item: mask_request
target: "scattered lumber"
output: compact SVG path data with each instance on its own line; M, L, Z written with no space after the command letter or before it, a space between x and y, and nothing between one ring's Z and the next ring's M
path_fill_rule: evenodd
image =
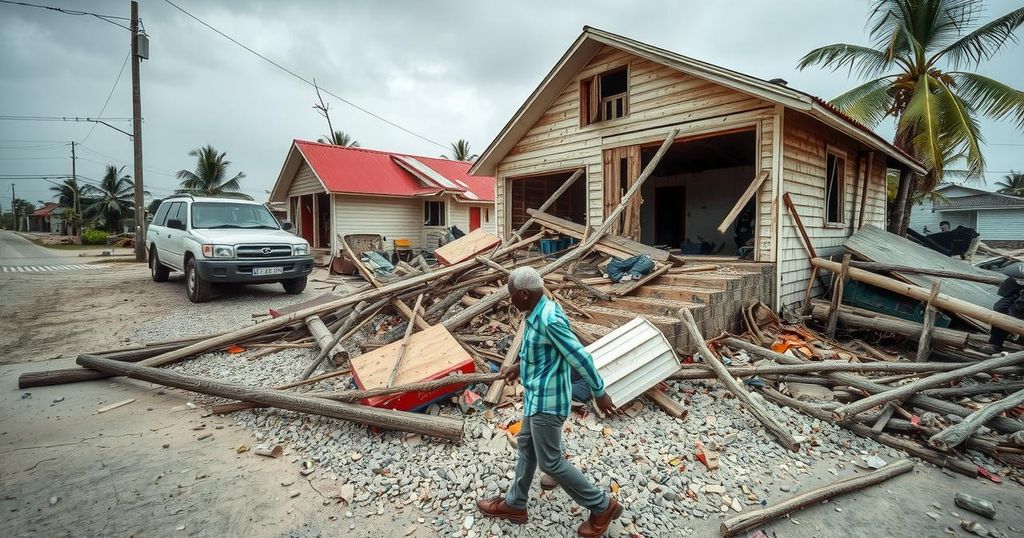
M700 332L692 315L688 309L681 309L682 319L690 334L691 340L697 347L706 364L714 370L718 378L736 397L751 414L755 416L776 439L783 446L792 451L798 451L799 444L788 430L771 416L759 403L754 401L746 390L731 376L726 368L709 348Z
M874 272L903 273L943 277L983 283L998 286L1004 282L1007 277L993 271L988 272L992 274L975 274L961 271L902 265L861 261L852 261L851 266L856 268Z
M136 398L130 398L125 400L110 404L102 407L97 410L97 413L100 414L116 409L123 406L134 402Z
M992 403L966 417L963 421L932 436L929 440L929 445L942 450L947 450L962 443L972 436L974 432L992 418L1008 410L1024 404L1024 390L1020 390L1015 393L1001 400Z
M395 354L395 363L387 379L385 386L389 387L393 386L395 379L398 374L407 350L410 338L413 333L422 303L422 294L416 298L415 306L413 307L412 316L407 324L406 331L401 341Z
M498 372L505 373L515 364L518 357L525 331L526 325L525 317L519 324L516 334L507 351L503 361ZM505 386L504 378L500 378L491 383L487 392L484 397L484 401L493 405L499 403Z
M442 246L435 250L434 255L441 265L450 266L468 260L493 249L501 244L501 239L482 228L478 228L461 237Z
M224 382L215 379L188 375L169 370L132 364L95 356L83 355L76 359L79 365L109 374L123 376L218 397L242 400L273 407L299 412L320 415L354 422L387 430L404 431L459 442L463 436L463 424L461 420L445 417L374 408L311 397L270 389L265 389Z
M348 353L334 341L331 333L320 318L321 317L313 315L306 318L305 322L318 348L326 353L328 358L332 359L336 364L348 359Z
M763 182L769 177L769 170L764 170L757 174L747 188L734 205L717 229L720 234L725 234L729 227L754 195L760 187Z
M795 511L834 497L863 489L880 483L910 471L914 466L910 460L903 459L889 464L879 469L860 475L850 477L803 493L769 507L742 513L725 520L721 525L720 529L722 536L733 536Z

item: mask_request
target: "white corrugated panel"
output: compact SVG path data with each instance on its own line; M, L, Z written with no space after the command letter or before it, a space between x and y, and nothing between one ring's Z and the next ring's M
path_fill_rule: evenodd
M622 406L665 379L678 370L680 366L680 362L668 340L664 336L653 324L644 318L637 317L594 342L585 348L592 354L595 366L605 382L605 389L616 406Z
M977 230L983 240L1009 240L1020 241L1024 240L1024 209L1009 209L1005 210L979 210Z

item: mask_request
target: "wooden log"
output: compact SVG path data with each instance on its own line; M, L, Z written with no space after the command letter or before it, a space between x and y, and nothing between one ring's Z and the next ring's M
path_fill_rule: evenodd
M934 330L934 326L938 311L935 307L934 302L940 291L941 282L933 282L931 288L929 298L926 303L925 312L923 317L921 334L918 343L915 359L918 362L922 362L927 361L932 349L932 334Z
M896 319L881 315L867 316L856 313L856 309L844 306L840 310L838 315L839 325L851 329L869 330L883 332L890 332L908 338L919 338L923 327L920 323L907 320ZM979 334L972 337L971 333L946 328L934 327L932 333L932 343L948 346L963 348L969 344L981 344L988 337L982 338ZM823 322L827 320L828 305L823 304L814 304L810 314L815 321Z
M376 397L409 392L420 392L431 391L448 387L463 386L479 383L489 383L501 378L501 373L476 373L470 374L451 375L438 379L390 387L379 387L371 389L307 393L311 396L344 402L353 402Z
M512 341L506 353L503 361L498 372L507 373L514 364L518 357L526 327L526 322L524 318L520 323L515 336ZM504 378L500 378L491 383L484 397L484 401L490 404L495 405L499 403L502 395L505 384Z
M1007 366L1013 366L1024 363L1024 351L1004 356L994 358L947 372L932 375L887 391L874 394L865 398L838 408L833 413L837 419L842 420L849 416L855 415L881 404L896 400L901 400L926 389L939 386L961 378Z
M942 310L959 314L990 325L1001 328L1013 334L1024 335L1024 321L968 302L940 293L933 303ZM918 286L901 282L894 279L860 269L850 268L849 275L852 279L900 294L921 301L927 301L930 295L930 291ZM841 269L840 264L819 258L814 258L811 263L820 268L835 272Z
M946 398L969 396L980 394L1001 393L1009 393L1024 389L1024 381L1009 381L996 383L990 382L970 386L930 389L923 392L923 394L930 396Z
M1024 404L1024 390L1021 390L1003 399L993 402L968 416L963 421L948 428L931 437L928 442L931 446L943 450L948 450L959 445L972 436L975 431L991 419L1005 411Z
M306 379L301 379L287 384L276 386L274 390L283 390L316 383L332 378L351 373L350 368L343 368ZM228 414L237 411L265 407L260 405L249 402L243 402L240 401L223 404L212 405L210 409L213 414Z
M974 411L957 404L922 394L917 394L910 397L907 401L917 407L944 415L949 414L965 417ZM893 388L852 373L838 372L827 372L823 375L840 383L873 394L887 391ZM722 341L733 348L745 350L753 354L774 360L783 364L804 364L806 361L757 346L736 338L727 338ZM1024 431L1024 426L1019 421L1011 420L1001 417L996 417L991 422L992 426L1006 433L1013 433L1019 431Z
M329 354L329 350L334 348L342 339L346 338L349 332L353 330L353 326L357 323L360 318L367 319L372 316L372 313L383 307L388 300L382 299L369 308L366 308L367 304L365 300L355 306L349 315L331 338L326 348L321 347L320 350L303 372L299 379L308 379L310 376Z
M682 308L680 312L683 324L687 327L693 344L697 346L705 363L714 370L718 378L734 395L749 412L757 418L781 445L792 451L798 451L799 444L788 431L757 402L752 399L749 394L729 373L727 369L710 350L698 328L694 319L688 308Z
M963 366L959 363L933 362L921 363L899 362L880 362L856 363L837 360L826 360L795 364L768 364L760 363L753 366L740 366L728 367L727 370L732 377L745 377L765 375L777 375L800 374L820 372L854 372L858 373L875 372L904 373L918 373L951 371ZM712 370L698 366L688 366L682 368L670 377L674 379L705 379L717 377Z
M889 422L895 410L895 406L891 405L886 405L881 413L880 413L872 427L872 432L877 433L881 433Z
M572 282L592 296L598 299L606 301L613 301L613 296L585 282L581 279L571 274L567 273L563 275L563 279Z
M879 469L863 474L857 475L802 493L772 506L738 514L722 522L720 528L723 537L734 536L782 516L829 499L875 485L912 470L914 466L910 460L903 459L893 462Z
M543 213L569 189L575 182L578 178L582 176L585 170L583 167L575 171L548 199L537 208L538 212ZM516 236L520 236L536 221L531 216L515 233Z
M313 338L316 345L320 351L326 352L326 356L336 364L341 360L347 360L348 354L338 343L334 341L333 336L319 316L314 316L307 317L305 322Z
M830 339L834 339L838 319L839 307L841 303L843 291L850 265L851 255L848 253L844 255L840 272L834 276L833 292L826 329L826 334Z
M385 387L391 387L401 368L410 337L412 337L422 302L422 294L417 298L412 311L412 316L407 324L406 330L395 355L396 357L395 363L387 379Z
M678 419L685 419L688 414L688 409L657 387L653 387L645 391L644 395L659 407L667 414Z
M23 373L18 377L18 385L20 389L103 379L111 376L100 372L79 367ZM137 362L171 351L186 347L189 343L178 343L160 346L146 347L139 347L121 351L107 352L97 356L127 362Z
M786 206L790 216L796 225L802 241L803 246L810 262L817 258L816 250L807 233L800 216L788 192L783 194L783 201ZM811 262L812 273L808 286L807 295L805 299L805 309L809 303L810 295L814 280L817 279L823 289L827 288L826 284L821 276L817 271L813 270L814 266Z
M966 494L960 493L956 493L954 499L956 506L969 511L983 516L989 519L993 519L996 512L994 505L989 501Z
M476 256L475 259L477 262L487 266L506 275L508 275L511 271L510 269L488 258L481 256Z
M82 366L110 374L123 376L209 395L247 401L288 410L346 420L387 430L403 431L460 442L463 436L463 422L453 418L373 408L354 404L349 404L273 390L228 383L214 379L188 375L173 371L127 363L84 355L76 360Z
M747 188L734 205L717 229L720 234L725 234L726 231L757 191L763 182L769 177L769 170L764 170L757 174Z
M993 271L988 275L980 275L951 270L945 270L922 267L918 267L861 261L852 261L851 266L856 268L874 272L882 272L916 274L970 281L999 286L1008 278Z

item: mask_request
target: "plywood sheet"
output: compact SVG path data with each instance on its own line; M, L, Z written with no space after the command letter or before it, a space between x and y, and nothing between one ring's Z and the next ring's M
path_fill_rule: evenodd
M478 229L435 250L434 254L439 263L446 266L455 264L474 257L490 250L502 242L499 237L479 227Z
M473 365L472 358L444 326L439 324L413 334L410 338L401 366L394 383L395 386L419 382L444 375L467 364ZM360 389L371 389L385 386L396 361L398 348L402 342L397 341L351 359L351 367Z
M975 274L983 276L991 276L991 272L979 269L961 259L949 257L872 225L865 225L862 229L847 239L843 246L857 256L866 260L879 263L958 271L967 274ZM941 282L941 293L990 309L999 298L996 286L975 282L917 274L894 273L895 278L929 289L933 282Z

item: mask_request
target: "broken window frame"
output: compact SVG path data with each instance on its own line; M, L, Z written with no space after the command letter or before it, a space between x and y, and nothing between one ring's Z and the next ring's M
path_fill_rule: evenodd
M445 214L446 215L445 201L424 201L424 226L446 226Z
M621 119L629 116L629 109L630 65L626 63L580 81L579 90L579 106L581 127L593 124ZM624 71L625 77L625 88L622 92L602 97L601 86L601 78ZM604 113L611 106L611 114Z
M823 207L823 218L825 226L839 227L845 225L846 187L845 189L847 154L843 151L828 145L826 152L826 161L824 182L825 192ZM830 200L834 193L836 197L835 214L830 214ZM838 177L835 176L838 169Z

